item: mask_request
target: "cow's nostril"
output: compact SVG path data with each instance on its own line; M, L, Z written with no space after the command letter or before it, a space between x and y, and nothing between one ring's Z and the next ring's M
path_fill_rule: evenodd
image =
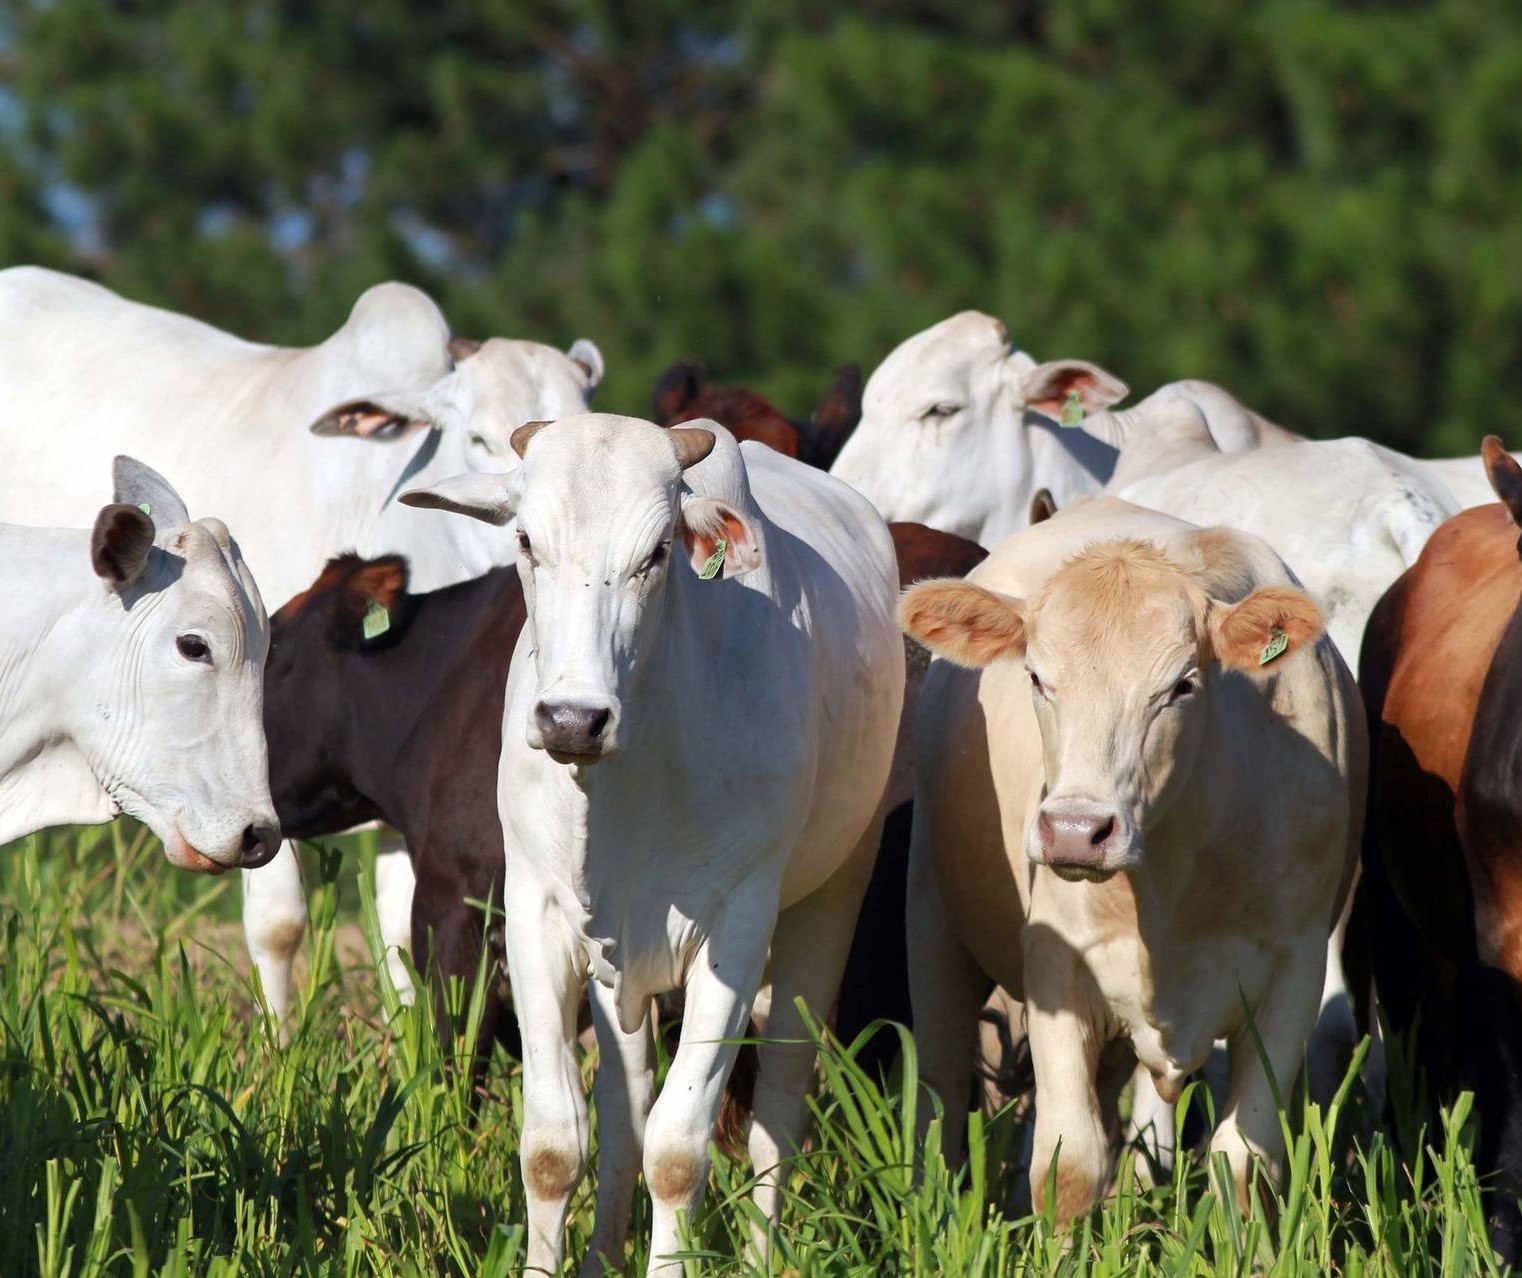
M1115 820L1113 816L1108 818L1096 828L1090 838L1091 846L1099 847L1113 835L1115 824Z
M590 713L587 720L587 731L589 739L596 740L601 737L610 719L610 711L606 709L599 709Z
M278 831L273 827L266 825L249 825L243 832L240 845L241 863L245 868L258 868L268 863L273 857L278 847L279 839Z

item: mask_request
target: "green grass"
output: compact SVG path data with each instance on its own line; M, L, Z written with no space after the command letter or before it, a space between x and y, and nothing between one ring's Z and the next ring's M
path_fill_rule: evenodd
M207 880L172 871L153 840L123 824L28 839L0 856L0 1275L501 1275L523 1266L523 1202L514 1144L520 1078L516 1063L498 1056L476 1116L464 1072L447 1073L427 1014L398 1007L380 966L373 904L355 874L366 858L314 857L313 935L298 1024L287 1047L253 1007L233 879ZM1375 1274L1429 1276L1494 1273L1471 1155L1473 1121L1462 1103L1437 1131L1415 1135L1409 1160L1369 1124L1355 1084L1327 1112L1298 1110L1290 1120L1289 1177L1271 1210L1243 1218L1217 1167L1183 1159L1171 1182L1149 1191L1123 1190L1069 1236L1039 1218L1010 1218L1022 1121L1012 1109L971 1124L971 1170L948 1172L932 1125L923 1180L913 1178L914 1088L880 1094L843 1050L830 1047L822 1060L817 1135L794 1169L778 1248L777 1268L799 1275L1086 1275ZM743 1273L747 1169L718 1156L711 1195L694 1229L692 1270ZM574 1201L569 1254L579 1258L591 1227L592 1178ZM637 1204L629 1269L639 1271L649 1213Z

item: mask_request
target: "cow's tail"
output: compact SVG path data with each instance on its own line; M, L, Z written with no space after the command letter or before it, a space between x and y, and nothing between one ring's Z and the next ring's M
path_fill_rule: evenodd
M749 1126L754 1105L755 1086L759 1067L756 1027L752 1021L748 1027L745 1041L741 1044L727 1083L714 1133L716 1143L731 1157L738 1158L747 1148Z

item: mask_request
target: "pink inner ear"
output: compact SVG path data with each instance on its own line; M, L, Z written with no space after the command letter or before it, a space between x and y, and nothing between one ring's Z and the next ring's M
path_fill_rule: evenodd
M1038 400L1028 401L1027 408L1055 417L1059 414L1070 391L1077 390L1086 403L1088 399L1086 392L1095 386L1097 380L1092 374L1081 372L1073 372L1057 383L1057 389L1054 395Z
M369 406L339 413L339 423L341 430L361 438L369 438L380 434L400 435L413 425L405 416L385 413Z

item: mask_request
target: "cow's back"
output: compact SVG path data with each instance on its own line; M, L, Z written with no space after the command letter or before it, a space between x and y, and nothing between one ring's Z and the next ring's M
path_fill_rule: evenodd
M278 348L248 342L193 319L125 299L96 284L39 268L22 267L0 272L0 379L8 389L0 445L0 520L38 526L87 527L106 498L112 457L127 452L171 477L193 513L214 513L230 525L264 595L277 604L309 584L328 555L353 548L367 554L397 547L366 545L360 533L375 522L391 476L415 447L368 447L314 438L307 429L323 413L345 399L447 373L447 326L431 299L405 285L379 285L362 295L345 326L317 348ZM439 585L426 569L421 563L423 585Z

